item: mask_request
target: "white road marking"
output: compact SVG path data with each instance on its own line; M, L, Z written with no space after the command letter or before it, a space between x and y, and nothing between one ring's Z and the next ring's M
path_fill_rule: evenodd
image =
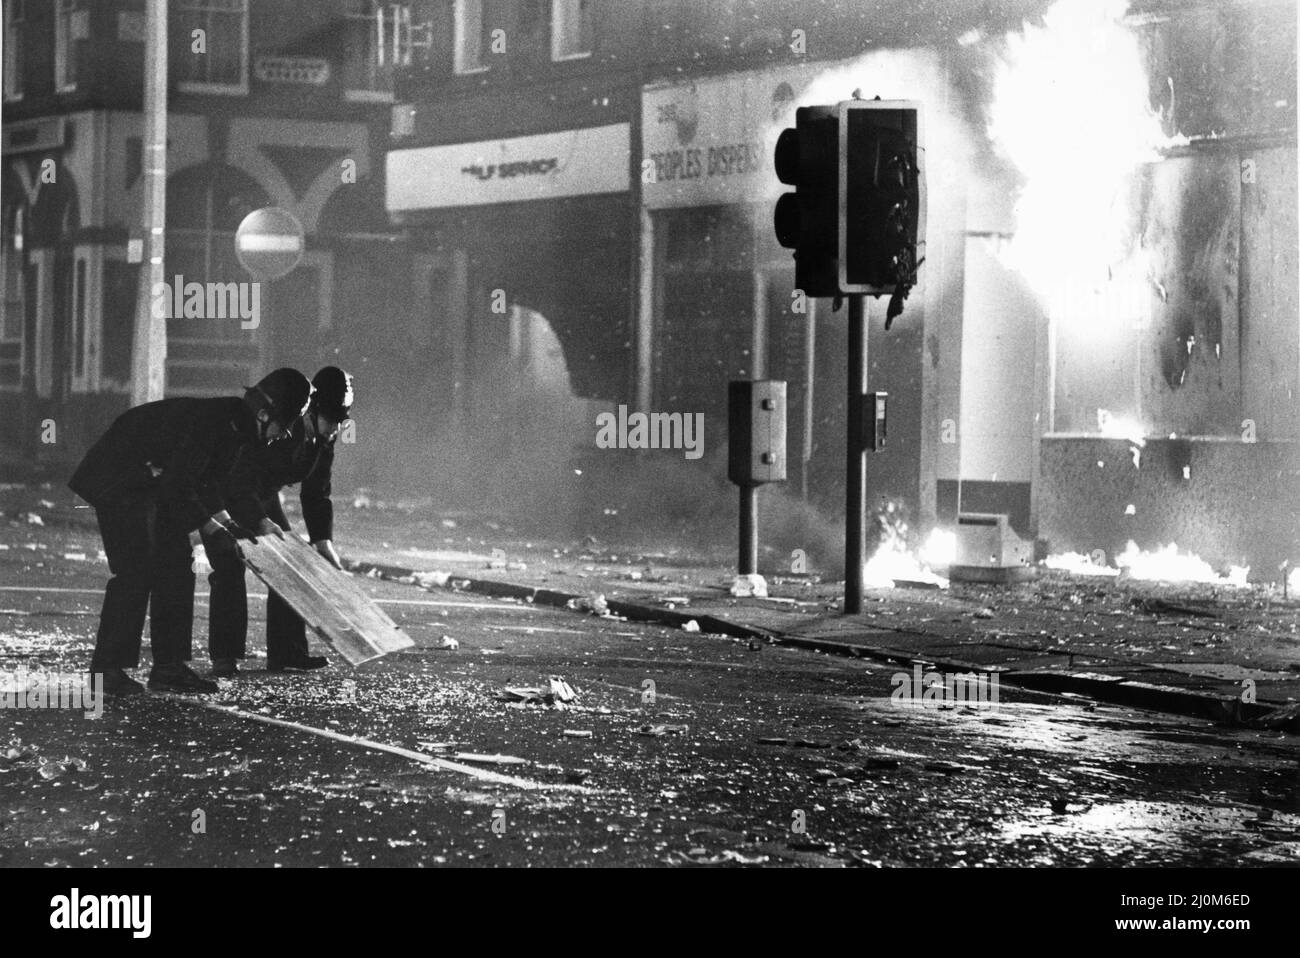
M397 755L440 770L455 772L485 781L531 791L555 791L582 794L598 794L593 789L574 784L545 783L482 769L360 736L349 735L288 720L246 711L202 699L168 694L166 698L187 705L196 704L219 713L261 723L282 727L373 750Z
M531 606L525 606L510 604L497 604L443 601L430 600L392 599L375 599L375 601L384 604L444 607L502 611L526 612L534 610Z
M499 626L486 626L487 630L492 631L512 631L528 633L536 632L543 633L572 634L577 635L585 634L578 630L566 629L546 628L531 626L510 626L503 625Z

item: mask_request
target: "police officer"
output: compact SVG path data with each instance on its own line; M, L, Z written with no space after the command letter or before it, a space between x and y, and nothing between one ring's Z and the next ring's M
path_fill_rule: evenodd
M258 449L237 467L227 483L227 497L233 517L246 526L280 533L290 531L280 498L280 488L301 482L300 499L309 538L318 552L337 569L343 566L332 542L331 478L335 444L343 423L349 419L354 396L352 377L336 366L322 368L311 381L314 391L305 416L292 426L288 440ZM210 589L209 651L215 677L234 677L239 673L237 660L246 657L247 621L247 597L244 570L236 555L209 550L214 570L209 577ZM272 589L267 599L267 670L272 671L319 669L328 665L326 657L309 655L304 620Z
M191 657L194 587L189 532L201 528L207 540L226 542L233 551L237 539L255 538L255 533L233 520L224 503L222 485L244 450L276 441L306 406L312 386L299 371L280 368L246 391L243 398L172 398L144 404L122 414L88 452L69 482L69 487L94 507L110 569L90 671L103 674L106 694L135 695L144 688L124 671L138 666L146 609L150 613L153 665L148 685L152 691L215 692L217 685L196 675L187 664Z

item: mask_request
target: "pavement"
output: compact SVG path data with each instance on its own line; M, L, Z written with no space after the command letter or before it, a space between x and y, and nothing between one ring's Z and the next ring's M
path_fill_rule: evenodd
M1003 683L1243 725L1258 724L1300 732L1300 603L1281 596L1272 584L1245 588L1087 576L1041 569L1033 582L999 586L953 583L942 589L918 584L866 590L864 614L842 614L843 582L767 568L768 598L733 598L734 567L684 551L651 551L592 540L575 547L520 540L499 527L460 532L456 520L442 520L436 529L402 524L381 534L392 539L442 540L441 550L385 544L352 552L349 567L360 573L431 588L471 592L821 652L904 665L919 663L947 672L996 672Z
M1126 864L1293 865L1300 863L1300 741L1259 718L1294 703L1296 610L1269 590L1174 586L1050 575L1015 588L872 589L867 614L845 618L836 610L837 585L811 574L769 574L772 601L730 597L726 551L547 537L504 518L448 513L425 503L389 503L339 497L336 541L372 595L416 641L416 648L353 671L338 663L319 673L275 674L263 670L264 599L254 590L247 672L210 697L147 696L110 704L100 720L58 708L0 712L0 865L542 865L790 866ZM106 571L89 513L58 487L19 482L0 489L0 670L79 670L87 665ZM1002 693L994 708L951 702L931 707L896 699L898 677L914 667L997 673ZM570 703L518 702L505 688L546 687L555 675L576 692ZM200 579L194 663L202 672L207 593ZM1243 679L1255 682L1256 703L1242 702Z

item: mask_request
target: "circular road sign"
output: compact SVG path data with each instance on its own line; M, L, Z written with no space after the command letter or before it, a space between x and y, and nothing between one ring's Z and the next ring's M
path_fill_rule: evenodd
M304 228L290 212L277 207L266 207L248 214L239 225L235 238L237 259L249 273L262 280L279 279L294 269L302 259L305 247Z

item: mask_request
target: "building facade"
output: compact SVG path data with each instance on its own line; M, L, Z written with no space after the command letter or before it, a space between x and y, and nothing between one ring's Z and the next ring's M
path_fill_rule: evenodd
M702 467L722 475L726 444L726 382L732 378L777 377L790 383L791 489L832 509L843 499L844 320L824 303L805 306L794 295L792 257L773 240L769 211L777 191L769 160L778 123L790 123L795 103L830 71L843 69L870 51L941 45L988 20L980 3L944 3L942 18L823 2L792 4L769 0L699 4L675 0L605 3L586 0L437 0L412 7L431 41L410 69L399 71L387 186L389 213L411 236L429 271L432 313L440 316L446 377L456 391L442 398L462 418L494 405L478 393L498 387L497 358L519 350L540 316L563 357L557 375L579 400L660 412L704 413L710 438ZM923 516L934 512L937 451L922 429L928 373L921 359L928 325L937 323L939 284L924 281L903 319L886 337L878 317L872 324L872 388L891 391L890 446L872 461L871 492ZM1040 3L1007 4L998 23L1013 24ZM589 420L576 426L589 446L596 430ZM853 89L840 83L826 95L844 100Z
M458 1L415 3L412 10L430 40L410 69L399 74L392 147L387 157L387 205L391 216L411 237L421 287L428 290L427 318L441 390L439 407L466 429L498 407L504 364L533 379L532 388L594 400L624 400L629 392L636 210L632 161L638 97L636 61L639 3Z
M303 3L286 0L174 0L169 5L168 159L165 275L169 283L248 283L254 279L236 262L234 232L245 215L259 207L281 206L300 220L307 238L303 263L281 280L259 283L259 314L254 318L168 318L167 395L232 394L278 364L313 366L345 349L344 322L381 309L401 317L409 307L409 267L401 260L400 240L383 214L381 161L390 118L392 58L380 56L379 4L356 2ZM33 458L72 459L129 403L132 349L140 269L130 242L141 237L143 92L145 13L141 0L5 0L3 163L3 338L0 342L0 394L6 407L0 440ZM357 364L366 358L352 349L347 361Z
M1148 547L1176 539L1221 561L1269 539L1269 556L1291 550L1291 532L1266 535L1270 511L1290 501L1296 365L1295 252L1295 6L1273 0L1139 0L1130 4L1118 44L1136 43L1147 86L1126 106L1159 119L1164 141L1131 178L1127 244L1141 253L1140 277L1112 275L1076 288L1049 288L1011 258L1035 172L994 127L1002 74L1022 50L1006 33L1056 32L1059 39L1095 26L1079 3L909 5L660 0L615 5L563 0L455 0L416 6L431 28L432 58L399 80L399 140L389 158L388 208L399 223L418 226L436 275L446 277L449 351L458 389L475 379L473 354L520 348L519 316L489 335L493 293L546 316L575 395L664 411L702 412L722 437L727 379L766 376L789 381L791 478L801 492L833 512L842 497L844 323L827 302L800 303L788 253L773 244L769 212L779 189L769 163L775 136L798 104L876 95L925 101L931 197L926 264L905 314L887 335L875 317L869 339L871 388L890 392L889 445L868 464L872 499L896 501L924 527L951 523L959 511L1000 511L1044 550L1119 551L1130 536ZM1071 108L1063 101L1043 104L1041 131ZM1100 49L1079 75L1115 68ZM1106 132L1066 128L1067 138L1105 141ZM1096 226L1085 216L1058 229L1086 234ZM611 323L583 315L583 300L599 304ZM567 208L590 227L590 239L563 217ZM1093 81L1101 100L1112 78Z
M1039 402L1043 427L1034 498L1038 533L1056 551L1103 552L1112 558L1132 540L1145 550L1174 543L1219 566L1250 565L1253 577L1277 580L1279 563L1296 561L1300 535L1300 305L1298 292L1296 4L1258 0L1218 3L1141 1L1131 5L1126 23L1139 43L1153 111L1169 141L1130 178L1127 266L1135 268L1041 310L1049 337Z

